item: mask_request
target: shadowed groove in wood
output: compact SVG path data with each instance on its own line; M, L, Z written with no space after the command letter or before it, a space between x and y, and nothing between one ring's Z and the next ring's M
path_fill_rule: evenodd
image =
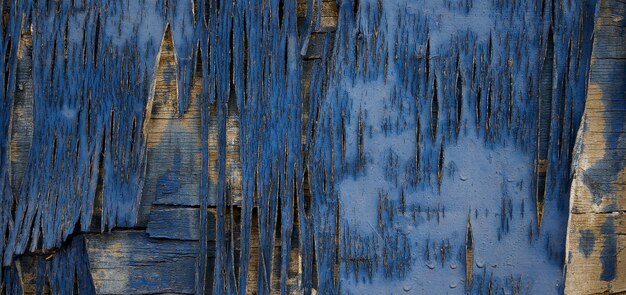
M21 35L19 43L17 57L16 90L13 102L11 126L11 142L10 146L11 152L11 186L13 190L13 195L19 195L19 191L21 186L28 159L33 132L33 92L32 69L32 42L30 32L26 32Z
M466 275L465 282L466 290L470 290L470 287L472 282L472 278L474 263L474 247L473 232L471 220L471 210L468 215L467 228L466 232L465 253L465 271Z
M538 123L537 148L537 153L535 165L536 204L537 226L539 232L544 214L546 188L546 175L548 168L548 151L550 143L550 129L552 118L552 107L553 103L552 99L554 82L553 83L554 67L554 45L552 29L548 32L545 58L542 67L540 79L539 99L538 106L539 112L537 116Z

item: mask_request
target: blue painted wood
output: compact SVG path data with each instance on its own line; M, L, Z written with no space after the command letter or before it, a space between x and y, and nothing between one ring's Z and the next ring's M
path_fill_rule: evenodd
M18 269L17 273L20 287L24 293L21 292L13 293L7 289L7 294L70 294L74 293L81 294L96 294L90 271L87 248L86 248L83 236L78 236L73 238L52 254L48 255L25 255L21 257L11 266Z
M127 2L124 8L120 2L111 3L88 1L77 4L72 1L61 1L53 6L46 2L38 2L24 12L31 16L33 30L33 52L34 112L45 116L34 116L35 132L28 165L16 209L14 225L7 241L4 264L10 263L12 256L37 249L47 250L58 246L73 233L76 225L80 223L82 231L90 227L97 180L101 177L103 183L102 230L120 226L133 226L137 218L137 209L145 165L145 142L143 136L143 117L157 47L152 45L157 34L151 29L147 29L141 18L130 17L122 12L132 3L136 9L150 11L146 3ZM135 41L128 36L131 31L138 35ZM107 7L106 13L98 11L102 7ZM141 56L137 48L142 48Z
M150 213L149 220L146 231L151 238L162 238L180 240L199 240L200 232L200 210L197 208L166 208L153 208ZM215 220L209 220L208 223L213 224ZM215 236L208 238L211 240L215 240Z
M583 113L596 1L502 1L498 0L280 1L65 0L61 1L26 1L9 5L10 26L2 35L4 81L0 133L0 190L2 197L1 247L4 265L11 268L14 258L28 252L47 253L89 230L94 216L100 216L101 232L122 228L135 230L88 236L88 255L71 250L53 255L59 262L53 273L89 258L96 289L112 293L168 292L209 294L288 293L294 284L305 294L418 293L446 292L480 294L492 292L561 293L573 142ZM173 156L168 172L159 178L154 204L141 204L157 66L166 27L175 47L177 114L181 118L197 103L200 115L201 146L200 195L176 198L183 178L180 158ZM32 24L35 131L22 187L17 197L11 193L7 144L15 76L15 36L19 36L21 15ZM238 117L240 180L229 169L228 114ZM49 286L61 294L74 287L60 277ZM138 228L139 207L149 210L146 229ZM290 269L298 263L302 270L296 283L290 282ZM216 138L217 157L213 159L209 139ZM101 265L120 262L118 274ZM193 82L196 74L202 74L201 92ZM5 280L14 282L14 270L9 268ZM110 254L123 244L121 257ZM617 116L609 124L620 127ZM241 186L241 202L234 188ZM298 247L291 240L296 232Z
M19 275L20 275L16 267L14 265L9 267L5 267L3 270L3 291L7 294L19 294L23 293L23 290Z
M594 11L594 2L587 3L479 1L438 3L425 1L420 4L400 1L380 4L364 1L355 9L350 5L341 6L335 53L335 66L328 79L332 83L323 101L322 129L331 131L318 136L318 154L314 161L326 162L315 176L330 175L335 183L317 181L318 192L312 191L326 202L334 194L339 195L342 244L340 289L346 293L417 292L444 290L449 293L485 293L489 290L529 293L561 293L563 285L561 276L569 191L569 167L573 138L579 124L586 85L585 78L588 66L590 47L581 41L592 31L593 16L583 12ZM473 265L464 259L468 210L473 213ZM536 174L541 173L539 164L545 164L545 195L536 198ZM348 148L345 156L340 153L342 144L360 142L360 129L368 130L361 148ZM546 70L546 87L542 89L539 78L542 68ZM547 105L540 106L540 88L546 93ZM360 166L361 152L366 160L362 172L353 172ZM473 268L471 284L466 284L466 273ZM323 192L324 183L334 193ZM345 128L347 137L340 136ZM579 55L582 62L574 63Z
M11 154L9 144L10 137L11 115L13 107L13 94L15 89L15 85L17 60L17 52L20 35L22 31L22 21L21 16L24 11L28 9L28 3L17 2L8 4L2 8L6 11L4 22L4 26L0 38L0 53L3 58L0 58L0 67L2 70L2 78L0 84L0 180L0 235L2 238L0 241L0 254L4 261L7 257L6 252L8 248L5 239L10 229L12 223L13 217L11 210L15 203L15 197L11 185L10 165L9 163ZM0 267L0 286L7 286L7 288L20 288L14 285L15 281L14 268Z

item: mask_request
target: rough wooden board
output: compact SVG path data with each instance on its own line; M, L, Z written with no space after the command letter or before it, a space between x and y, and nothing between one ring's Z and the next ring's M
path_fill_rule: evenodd
M322 10L321 14L320 27L319 31L333 31L337 28L339 12L338 11L338 2L333 0L322 0Z
M24 294L37 294L37 286L36 279L37 281L38 270L35 266L36 260L36 256L22 256L17 262L20 266L20 271L22 279ZM45 283L43 293L46 294L50 294L49 285Z
M306 60L315 59L319 59L323 58L324 54L327 35L330 34L331 38L330 42L332 45L334 33L330 32L322 32L320 33L314 33L310 36L306 53L303 57ZM303 83L311 78L303 75ZM303 91L307 91L304 88Z
M76 236L54 252L50 253L26 254L15 261L15 266L18 270L24 294L83 294L88 295L95 294L95 290L92 282L84 240L82 236Z
M136 294L159 293L170 293L193 294L195 278L195 267L198 251L198 243L191 241L159 240L148 238L147 234L139 231L126 231L104 234L94 234L86 235L87 247L91 271L97 294Z
M626 76L626 38L624 38L626 10L626 2L609 0L601 2L598 19L595 25L595 38L589 76L589 83L583 123L577 137L576 159L573 165L574 178L572 183L566 252L566 294L590 294L626 292L626 138L626 87L623 81Z
M620 59L626 57L626 52L623 47L624 39L624 33L626 25L626 18L623 17L626 15L626 7L618 1L605 1L606 3L600 7L594 35L594 57L603 59L606 58Z
M334 0L323 0L321 1L313 1L313 17L315 22L318 16L319 18L319 22L318 26L314 27L313 30L315 32L331 32L335 30L337 26L338 15L338 2ZM306 16L307 1L299 0L297 7L297 13L298 17L302 18Z
M320 2L321 6L321 11L322 11L321 15L327 17L338 17L337 2L334 0L324 0ZM298 4L297 9L298 16L305 16L307 5L306 7L307 2L302 0L298 0ZM316 3L314 1L314 5L318 3ZM315 8L316 9L317 9L316 5Z
M260 253L259 240L258 216L254 213L251 227L252 233L250 243L250 267L248 275L248 282L246 292L249 295L258 294L257 283L260 259L259 258ZM300 250L298 244L298 232L294 231L292 238L292 247L290 253L291 264L288 272L287 287L287 294L301 294L301 276L301 265ZM281 249L280 245L281 239L277 236L275 242L275 246L273 252L272 263L273 265L271 277L271 286L272 290L271 294L280 294L281 262ZM239 228L237 225L233 233L234 237L236 255L240 249ZM239 214L237 209L235 215Z

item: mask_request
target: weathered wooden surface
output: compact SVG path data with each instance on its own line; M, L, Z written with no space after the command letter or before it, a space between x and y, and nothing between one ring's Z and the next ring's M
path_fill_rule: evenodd
M141 232L125 231L123 232L115 232L99 235L90 235L86 236L87 249L91 273L96 290L98 294L129 294L170 293L193 294L195 277L195 265L199 247L197 242L193 241L184 242L165 240L156 240L148 238L146 234Z
M148 293L201 294L372 294L395 293L546 294L622 291L623 199L620 192L624 154L622 145L624 85L613 80L623 74L622 2L604 1L594 30L596 1L387 0L211 1L141 0L31 1L3 2L6 13L1 41L3 76L0 140L0 164L2 277L6 294L26 292L128 294ZM582 116L588 87L586 113L577 149L572 148ZM569 200L571 157L576 156L572 195ZM568 212L571 226L565 246ZM562 272L564 263L567 267L565 287Z
M566 293L577 294L618 294L626 291L626 171L626 84L621 82L626 75L626 39L623 34L626 30L626 3L611 0L601 2L595 33L585 111L583 122L577 138L576 157L573 168L572 196L570 200L570 213L568 227L566 273Z

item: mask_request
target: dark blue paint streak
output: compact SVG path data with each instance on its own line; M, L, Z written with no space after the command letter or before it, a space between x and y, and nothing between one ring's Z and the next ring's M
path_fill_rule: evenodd
M599 278L604 281L610 281L614 280L616 276L617 260L617 238L615 234L615 230L614 217L610 216L612 217L608 217L601 227L601 232L604 238L600 255L600 259L602 266L602 272Z
M592 230L588 229L580 229L579 234L580 234L579 243L579 250L585 257L589 257L592 253L594 249L595 245L596 238L595 235Z

